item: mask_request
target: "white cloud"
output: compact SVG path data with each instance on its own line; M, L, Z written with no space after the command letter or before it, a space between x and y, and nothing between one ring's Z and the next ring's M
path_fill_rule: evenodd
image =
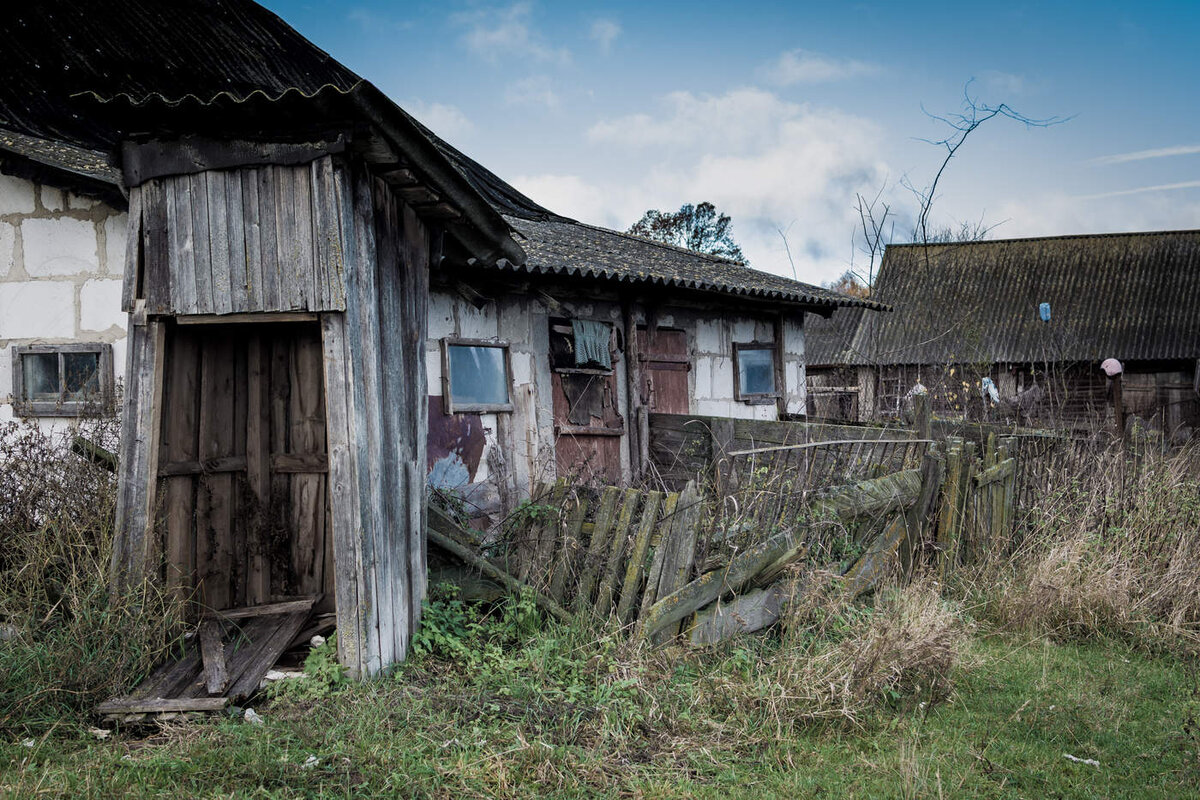
M1119 190L1090 195L1078 196L1078 200L1099 200L1134 195L1200 188L1200 180L1189 181L1166 184L1162 184L1139 187L1133 189Z
M456 106L434 102L430 103L415 100L403 104L403 108L423 124L444 139L451 141L462 138L474 132L475 126L467 116Z
M1056 192L1041 194L1004 204L998 209L1000 217L1009 219L999 235L1003 237L1052 236L1069 234L1194 229L1200 214L1200 195L1189 196L1163 192L1133 195L1115 194L1087 199Z
M553 88L553 84L549 77L542 75L535 75L511 83L505 89L505 99L507 103L514 105L534 105L552 108L558 105L559 97Z
M412 20L396 20L384 14L362 7L355 7L348 12L347 17L351 21L357 23L364 31L372 33L402 31L411 29L413 25Z
M826 57L800 48L783 53L776 59L761 70L768 81L781 86L788 86L799 84L827 83L876 73L880 70L875 64L849 59L838 59Z
M874 122L838 111L789 102L761 89L739 89L721 95L669 94L656 113L640 113L595 124L587 135L600 154L609 149L628 166L623 170L611 170L607 177L589 180L573 175L528 175L515 183L537 201L558 212L607 227L625 229L650 208L674 209L686 202L710 201L733 218L734 234L754 267L790 276L792 272L777 228L786 228L800 278L814 283L831 279L844 271L851 256L851 236L856 220L854 209L855 192L876 194L889 172L878 156L883 135Z
M1029 89L1029 83L1024 76L993 70L983 72L980 76L981 82L989 94L997 94L1007 97L1024 94Z
M569 62L571 57L568 49L550 46L531 26L532 4L523 0L508 6L484 8L452 15L450 21L466 29L462 40L472 52L491 63L495 63L506 57L564 64Z
M1175 146L1137 151L1104 156L1093 159L1093 163L1104 164L1117 164L1159 158L1200 154L1200 145L1181 145Z
M602 52L607 53L609 52L613 43L622 31L621 26L613 20L605 19L598 19L592 22L590 29L590 37L598 43Z

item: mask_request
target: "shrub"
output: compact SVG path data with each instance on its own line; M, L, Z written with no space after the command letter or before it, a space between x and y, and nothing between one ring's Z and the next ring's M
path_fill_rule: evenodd
M69 451L69 434L48 434L29 424L7 423L0 425L0 585L0 633L6 640L0 648L0 728L35 728L49 725L62 716L90 709L96 702L125 690L143 676L163 654L177 615L168 600L152 586L140 587L122 596L110 596L107 579L112 547L116 484L113 474ZM103 446L115 448L116 430L112 420L82 422L85 434Z

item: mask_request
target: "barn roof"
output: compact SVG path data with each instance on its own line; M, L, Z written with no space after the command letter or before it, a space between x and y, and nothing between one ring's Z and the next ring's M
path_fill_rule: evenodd
M1064 236L948 244L889 246L875 288L875 297L894 306L895 314L864 315L846 352L846 363L1033 363L1059 361L1095 361L1111 357L1126 361L1200 358L1200 230ZM818 351L840 347L836 337L819 337ZM1040 321L1039 305L1050 303L1051 321Z
M508 269L536 274L594 278L640 285L656 285L815 307L823 312L842 307L882 308L881 305L749 267L743 263L572 220L542 206L431 132L425 132L514 228L528 257L523 266L508 265Z
M93 162L100 156L112 167L119 165L118 146L124 140L201 133L218 138L305 139L366 122L409 161L423 180L466 216L467 224L452 221L447 225L480 256L520 261L525 257L497 212L422 133L416 122L382 93L300 35L276 15L249 0L40 0L14 7L0 16L0 41L4 41L6 62L0 89L0 149L26 163L56 166L68 176L93 177L79 172L80 161Z
M55 167L87 181L118 181L118 145L131 136L190 132L205 125L214 136L250 129L268 135L310 135L313 124L366 119L379 127L471 221L498 241L508 225L516 230L530 257L506 240L486 261L499 261L501 268L689 289L814 307L823 312L839 307L876 305L726 260L584 224L547 210L429 131L373 87L303 37L274 14L248 0L38 0L0 16L0 40L6 43L5 81L0 81L0 149L30 162Z

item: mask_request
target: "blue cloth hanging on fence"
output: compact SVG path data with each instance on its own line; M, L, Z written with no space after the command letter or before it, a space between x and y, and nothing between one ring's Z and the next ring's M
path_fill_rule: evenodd
M610 323L582 320L572 320L572 324L575 347L575 365L580 367L590 364L595 364L606 369L611 369L611 360L609 346L611 331Z

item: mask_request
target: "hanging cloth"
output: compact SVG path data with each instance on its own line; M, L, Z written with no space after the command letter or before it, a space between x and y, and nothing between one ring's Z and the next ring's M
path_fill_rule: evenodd
M572 320L572 324L575 347L575 363L579 368L589 364L596 364L606 369L611 369L611 361L609 347L611 328L610 323L582 320Z

